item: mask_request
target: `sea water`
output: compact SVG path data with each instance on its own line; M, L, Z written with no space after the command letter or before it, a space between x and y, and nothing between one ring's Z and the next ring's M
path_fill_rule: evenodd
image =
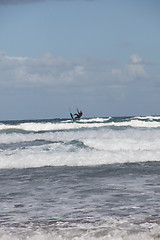
M143 240L160 239L160 116L147 116L146 117L100 118L82 119L78 122L72 123L71 119L63 119L19 121L8 121L0 122L0 239L5 240L49 240L53 239L58 240L86 240L90 239L107 240Z

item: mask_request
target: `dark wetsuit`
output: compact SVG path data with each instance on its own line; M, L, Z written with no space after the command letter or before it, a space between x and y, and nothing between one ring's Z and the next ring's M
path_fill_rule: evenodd
M83 113L81 112L76 113L78 114L74 114L76 115L75 119L77 119L81 118L81 117Z

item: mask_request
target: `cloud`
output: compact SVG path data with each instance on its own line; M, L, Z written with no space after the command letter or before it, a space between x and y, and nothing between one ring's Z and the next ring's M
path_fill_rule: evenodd
M134 54L130 56L131 62L134 63L138 63L142 62L142 58L138 55L136 54Z
M74 105L81 103L85 107L92 108L94 113L94 108L98 109L104 103L106 108L111 109L116 105L116 116L118 113L117 111L119 108L122 115L121 108L127 104L137 105L133 104L138 100L144 99L148 100L148 96L153 95L159 99L159 91L160 85L159 70L155 69L150 76L147 69L152 66L141 64L140 60L136 60L136 63L134 63L137 58L129 57L130 61L123 63L119 63L113 59L102 59L90 56L85 58L69 60L62 57L54 57L51 53L47 53L37 58L33 58L9 56L1 52L0 55L0 86L2 103L7 99L8 102L14 102L13 107L18 106L21 101L28 106L28 102L32 103L36 102L38 103L33 104L33 111L35 115L35 106L43 106L51 108L48 103L52 102L59 103L63 105L72 103ZM11 109L11 104L9 104L9 108ZM23 112L24 107L23 106L21 113ZM16 96L20 96L17 99Z
M142 57L137 54L132 54L130 57L131 63L126 65L126 67L128 71L128 72L130 75L131 76L135 78L138 77L148 77L148 75L145 69L145 64L146 66L147 61L142 59Z
M147 59L143 59L140 55L136 54L132 54L130 57L130 63L135 64L143 64L144 66L147 65L153 65L151 66L156 65L158 65L156 63Z
M106 76L104 76L109 68L115 64L113 59L97 59L93 57L89 57L84 59L75 59L71 61L66 60L62 57L53 57L52 53L47 53L38 58L35 59L23 57L12 57L8 56L4 53L0 52L0 70L1 74L0 85L4 85L7 86L14 83L14 87L41 86L43 85L48 86L57 86L61 84L66 85L70 84L75 85L82 85L83 82L88 83L97 81L97 75L101 78L100 82Z
M128 64L127 66L126 64L127 71L128 69L128 74L132 77L134 78L139 77L148 77L148 75L144 68L144 66L140 64Z
M62 57L55 57L50 53L46 53L38 58L17 57L13 56L8 56L4 53L0 51L0 86L3 87L26 88L47 88L53 91L62 90L65 92L73 90L74 91L77 89L83 91L95 92L100 88L104 90L109 88L116 89L123 87L131 82L137 82L141 80L148 79L149 75L145 69L145 65L140 62L144 62L141 57L134 54L130 56L131 62L125 64L120 68L116 68L118 65L117 61L113 59L101 59L91 56L85 58L79 59L74 59L69 61Z
M67 85L77 81L82 77L84 77L85 73L84 71L84 67L78 63L68 61L61 57L54 58L49 52L40 57L36 59L19 57L9 57L4 53L0 53L0 70L1 74L0 85L7 86L13 85L15 87L33 87L49 86L53 87L58 86L62 84Z
M146 79L147 81L150 76L146 69L146 67L155 65L157 65L152 62L148 60L142 58L140 55L136 54L132 54L129 59L131 60L128 63L124 64L124 67L120 69L112 69L112 74L115 78L121 82L125 83L133 81L137 81Z

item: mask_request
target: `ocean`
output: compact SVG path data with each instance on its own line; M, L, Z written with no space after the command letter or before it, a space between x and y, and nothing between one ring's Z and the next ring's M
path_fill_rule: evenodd
M93 240L160 240L160 116L150 116L140 117L118 117L82 119L74 124L70 119L60 119L16 121L0 121L0 240L7 240Z

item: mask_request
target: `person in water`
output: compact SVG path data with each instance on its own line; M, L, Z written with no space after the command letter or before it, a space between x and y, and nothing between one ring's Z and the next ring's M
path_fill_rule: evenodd
M75 119L80 119L83 114L81 109L80 112L77 108L77 113L73 114L74 117L75 115Z

